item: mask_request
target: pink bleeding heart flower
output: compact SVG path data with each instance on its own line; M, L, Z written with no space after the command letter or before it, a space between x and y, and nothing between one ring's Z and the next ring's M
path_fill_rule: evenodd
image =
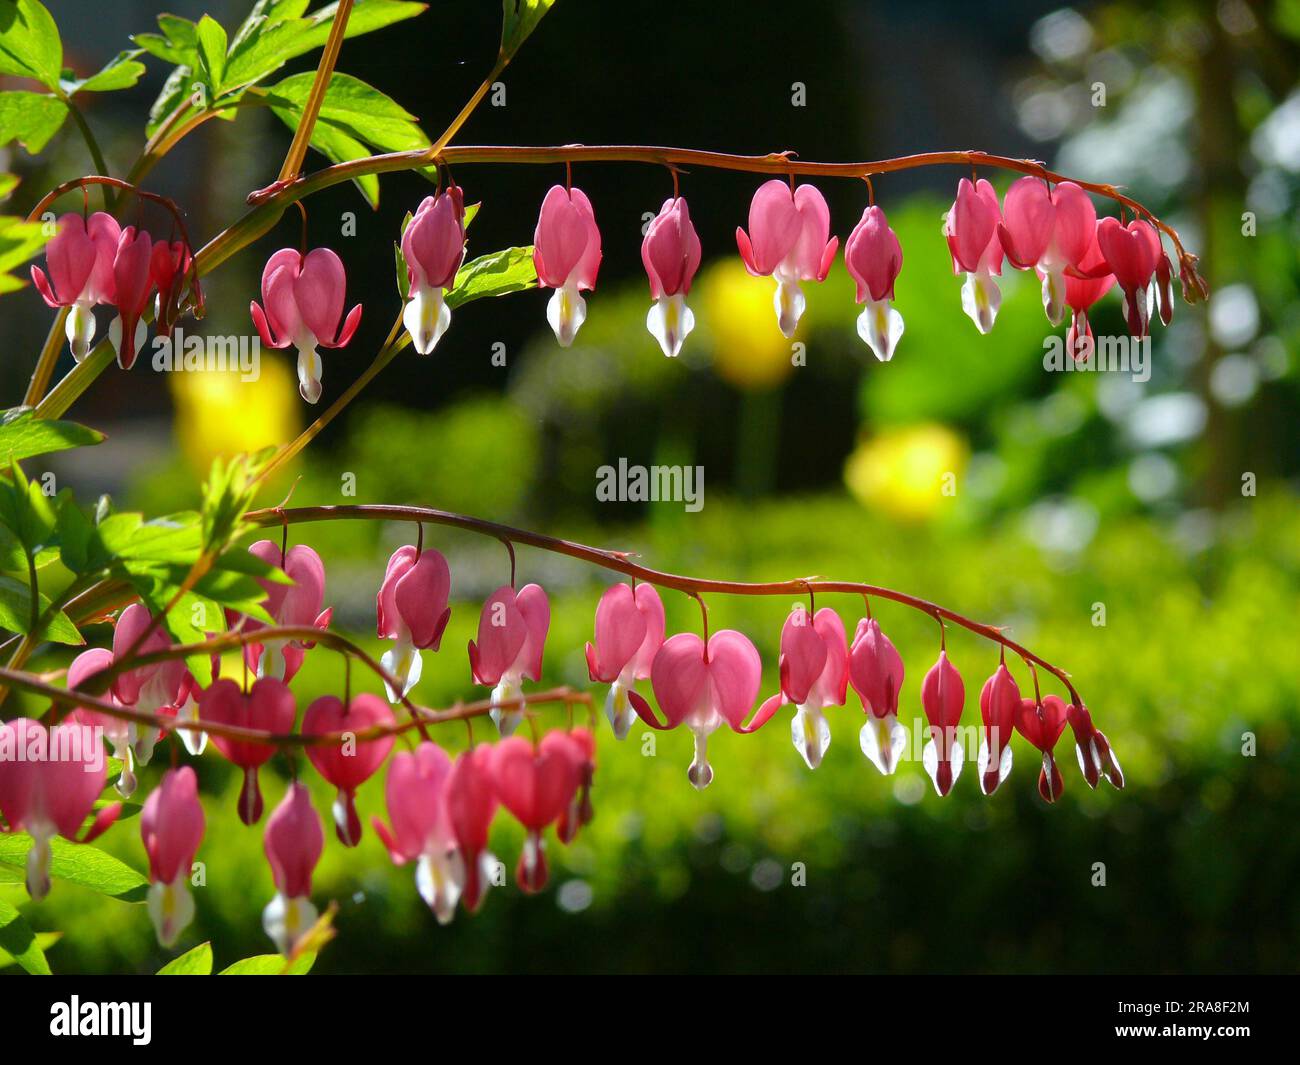
M946 796L960 773L964 757L964 750L957 731L964 703L964 684L959 673L949 660L945 649L923 679L921 694L923 708L929 723L931 737L923 749L923 764L940 796Z
M1012 753L1010 742L1021 703L1021 695L1015 680L1003 662L982 687L979 702L984 727L977 762L981 791L990 796L1008 776L1012 767Z
M594 735L585 727L576 727L566 732L554 731L543 737L541 746L544 751L555 749L566 755L573 763L578 781L577 789L556 824L557 836L566 845L575 838L580 828L589 823L595 816L590 797L596 767Z
M363 307L358 303L342 321L346 286L346 272L339 255L327 248L317 248L305 254L295 249L280 249L270 256L263 271L261 289L265 311L256 301L250 302L250 313L263 343L278 350L293 345L298 351L297 368L300 392L304 400L314 404L320 399L323 364L316 348L341 348L349 343L360 322Z
M182 660L172 659L135 668L120 674L113 680L113 694L121 704L139 711L170 717L176 716L179 705L183 702L186 668ZM113 635L113 653L115 661L122 661L128 652L145 633L150 631L137 653L147 654L166 650L172 646L172 640L141 603L133 603L124 609L118 619ZM129 727L130 739L136 762L147 766L163 730L152 726L132 723Z
M747 724L745 718L753 706L761 680L761 658L750 639L731 629L714 633L707 642L694 633L679 633L668 639L656 654L651 670L651 684L665 721L660 723L644 698L634 691L628 695L639 717L654 729L667 730L683 724L694 733L694 755L687 777L698 790L707 787L714 775L707 758L707 739L725 721L735 732L750 733L764 725L778 707L765 705Z
M395 647L382 656L381 663L388 672L403 683L400 692L384 681L390 701L396 702L413 688L422 674L421 649L437 651L451 613L448 603L450 592L450 571L444 556L436 550L424 550L408 545L400 548L390 557L382 584L376 598L378 638L395 640Z
M974 184L964 177L959 183L956 199L945 216L943 231L952 257L954 274L965 273L966 279L962 291L962 308L983 335L993 327L1001 302L1001 292L993 278L1001 274L1003 251L998 235L998 227L1002 219L998 197L991 184L983 178Z
M339 790L332 810L338 838L346 846L356 846L360 839L362 828L355 806L355 791L378 770L392 749L395 739L392 734L369 740L358 739L358 734L396 724L393 715L386 703L376 695L364 693L353 697L346 707L336 696L323 696L311 703L304 715L300 731L305 735L351 734L343 744L315 745L306 747L307 757L324 778Z
M586 316L586 302L580 294L581 290L594 290L602 257L601 238L590 200L580 189L554 185L543 200L535 233L534 250L534 266L541 286L555 289L548 304L547 317L560 345L567 348L571 345Z
M96 325L92 307L97 304L115 302L113 264L121 234L119 223L106 212L93 212L88 219L74 213L67 213L58 220L58 231L46 244L47 276L38 266L31 267L31 275L36 288L49 307L70 307L65 325L66 335L75 359L80 362L89 352Z
M493 883L497 861L487 849L488 833L498 805L497 794L494 783L494 749L488 745L481 745L461 754L456 760L447 781L446 809L463 865L464 878L461 901L468 912L477 912L489 884Z
M132 738L131 723L90 707L77 707L68 718L101 730L113 753L122 763L121 773L115 787L122 798L129 798L138 784L132 768ZM113 662L112 652L104 648L95 648L78 655L69 666L66 679L68 691L75 691L96 674L110 667ZM122 705L110 691L105 697L115 705Z
M286 684L274 678L260 678L245 694L234 680L223 678L214 682L198 697L202 719L214 724L260 730L275 734L286 734L291 731L296 717L296 702L293 694ZM212 735L212 742L224 757L245 771L238 804L240 819L247 826L260 820L263 810L263 802L258 782L258 769L277 752L274 746L253 740L233 739Z
M1098 221L1096 233L1098 245L1106 263L1123 293L1123 310L1131 334L1136 340L1148 336L1153 297L1151 280L1164 253L1158 233L1150 223L1136 218L1125 227L1118 219L1107 217Z
M119 802L103 807L84 834L78 835L105 785L105 761L101 737L94 727L73 720L49 729L39 722L25 717L0 724L0 813L4 817L6 833L25 832L34 840L26 859L26 887L32 899L40 902L50 889L51 839L57 834L75 842L90 842L113 824L122 809Z
M882 209L872 204L866 209L845 243L845 264L856 285L856 302L865 306L857 320L857 333L871 349L879 361L889 362L905 328L901 314L890 306L894 296L894 285L902 266L901 246Z
M881 632L878 622L870 617L859 620L849 655L849 680L861 700L867 719L860 732L860 746L864 754L883 775L892 775L907 744L907 731L897 720L898 701L904 678L903 661L891 641Z
M657 216L649 223L642 243L641 256L649 281L652 299L656 301L647 315L646 326L667 357L677 357L685 339L694 328L694 315L685 301L702 258L702 246L683 197L666 199Z
M1004 199L1003 220L997 227L1000 242L1008 260L1019 270L1034 269L1042 281L1042 302L1048 319L1054 327L1064 318L1066 269L1080 266L1092 243L1096 226L1096 211L1087 192L1074 182L1061 182L1052 188L1038 178L1025 176L1012 183Z
M605 709L615 736L622 741L627 735L634 716L626 697L637 679L649 679L652 662L664 640L665 620L663 605L656 588L643 582L634 588L621 583L610 586L601 596L595 615L595 645L586 644L586 657L591 681L611 684L606 700Z
M1042 766L1038 780L1038 790L1043 799L1049 803L1057 801L1063 793L1063 780L1052 752L1067 723L1068 711L1066 704L1056 695L1048 695L1039 700L1028 698L1022 699L1016 718L1016 728L1042 755Z
M401 249L407 272L408 292L402 319L418 354L429 355L450 324L451 312L444 297L454 286L456 275L464 258L466 241L462 190L456 185L435 196L425 197L402 233Z
M830 729L823 712L826 706L842 706L845 701L849 676L848 644L843 623L834 609L823 608L810 617L803 604L796 604L786 619L781 632L779 667L781 690L763 703L758 715L770 717L781 706L791 704L796 707L791 727L793 744L810 769L818 768L831 739Z
M169 336L173 322L168 316L171 304L176 302L192 263L192 256L189 248L183 241L167 242L160 241L153 244L150 262L150 285L156 290L155 311L155 324L159 332Z
M250 546L248 551L263 562L281 569L290 580L288 584L257 578L266 593L262 605L278 627L301 627L327 630L332 616L332 608L322 609L325 584L325 567L318 553L306 545L295 545L284 555L280 546L269 540L261 540ZM245 655L248 666L260 676L279 677L289 682L301 667L306 651L315 646L314 641L298 639L287 640L273 639L263 643L246 644ZM264 628L260 622L245 618L243 629L249 632Z
M1125 783L1124 776L1114 752L1105 735L1096 728L1085 704L1070 704L1067 709L1067 717L1076 741L1076 750L1081 770L1090 787L1095 788L1102 775L1117 789L1122 789Z
M1088 250L1073 270L1068 270L1065 276L1065 301L1072 311L1071 323L1067 331L1066 348L1075 361L1086 361L1095 350L1095 339L1086 312L1115 284L1115 277L1109 271L1098 244L1094 227Z
M522 678L540 681L545 642L550 620L549 602L543 588L530 583L516 593L508 584L497 589L484 604L479 621L477 643L471 640L467 646L474 681L480 685L493 686L491 716L502 736L509 736L522 720L524 709L522 703L509 708L500 705L520 696Z
M310 899L313 872L323 851L324 837L321 820L312 805L309 791L302 782L295 781L268 820L264 836L264 850L270 866L277 893L263 910L263 927L283 955L290 955L299 939L315 925L319 914Z
M772 276L777 282L774 304L780 329L787 338L792 337L806 306L806 301L799 283L803 281L823 281L828 273L838 247L838 238L830 236L830 212L822 194L810 184L793 188L785 181L774 179L763 184L755 193L749 210L749 233L738 227L736 233L738 249L747 270L755 276Z
M197 792L197 778L191 766L166 771L160 783L147 799L141 813L141 837L148 857L151 885L148 894L147 906L159 943L170 948L193 919L195 908L188 886L195 856L205 831L205 817Z
M453 765L447 753L431 741L424 741L412 752L400 752L392 759L385 784L385 794L391 829L376 817L372 823L396 865L417 861L416 878L417 889L440 923L445 925L452 919L465 879L465 868L450 818L448 790Z
M536 749L530 741L521 737L509 737L496 744L492 761L493 782L498 800L526 829L527 834L516 870L516 883L525 893L535 893L544 887L549 876L541 834L544 828L558 820L568 807L578 789L579 781L577 766L567 746L562 748L554 744Z
M121 233L113 262L115 300L118 314L110 324L109 337L117 353L117 363L123 370L131 368L147 336L147 328L140 318L149 302L152 285L152 239L148 233L129 225Z

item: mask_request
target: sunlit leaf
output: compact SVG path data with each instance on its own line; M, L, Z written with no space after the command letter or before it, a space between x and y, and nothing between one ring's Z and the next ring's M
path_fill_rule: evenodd
M210 942L204 942L170 961L159 970L156 975L210 975L213 967L213 954Z
M4 965L6 956L33 975L51 975L50 970L37 937L24 917L13 906L0 899L0 966Z
M0 5L0 75L34 78L52 91L57 88L62 67L62 46L57 26L49 11L36 0L8 0Z
M64 80L63 85L64 90L69 96L81 92L98 92L115 91L133 87L146 72L146 66L137 59L141 52L140 48L120 52L98 72L84 79Z
M507 60L511 59L537 26L540 21L551 8L556 0L503 0L503 22L501 42L501 54Z
M74 422L51 420L36 418L30 409L10 409L0 420L0 455L6 460L18 460L64 450L97 444L105 439L104 434Z
M267 954L250 957L234 963L221 971L218 975L304 975L309 972L316 958L316 954L308 952L301 955L290 964L283 956L278 954Z
M38 154L61 127L68 115L68 107L64 102L48 94L25 91L0 91L0 146L16 140L31 154Z
M537 277L533 259L533 247L509 248L477 258L462 266L456 276L454 287L447 297L447 305L454 308L478 299L503 295L536 287Z
M59 836L51 841L52 852L51 875L57 880L66 881L126 902L143 902L147 893L148 881L144 876L118 859L91 845L73 843ZM20 870L25 868L26 856L34 841L26 833L0 834L0 864Z

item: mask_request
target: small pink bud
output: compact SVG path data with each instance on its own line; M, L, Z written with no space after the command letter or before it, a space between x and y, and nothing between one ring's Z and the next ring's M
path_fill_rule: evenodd
M648 276L652 299L656 300L647 317L647 327L667 357L677 357L686 337L694 328L694 315L684 301L703 256L701 244L683 197L666 199L659 213L649 224L642 244L641 257Z
M867 304L857 321L858 335L868 344L880 362L890 361L904 327L902 315L890 305L894 295L894 285L902 266L901 246L882 209L874 205L867 208L846 242L845 249L846 266L856 285L856 302Z
M148 908L160 944L169 948L193 919L194 905L188 889L188 882L196 853L205 831L205 818L197 792L197 778L192 768L185 766L164 772L162 780L146 801L141 814L141 836L149 861L151 885L148 895Z
M540 284L555 290L548 306L547 317L560 345L567 348L571 345L586 316L586 303L579 292L594 289L602 257L601 238L590 200L580 189L555 185L548 191L541 208L534 239L534 264Z
M268 820L264 836L264 850L270 866L277 893L263 910L263 927L282 953L289 956L303 934L310 930L317 920L317 911L310 901L312 875L323 851L324 837L320 818L312 806L309 791L301 782L295 781Z
M964 685L960 674L950 661L945 651L941 651L938 661L927 673L922 683L921 695L922 705L930 726L931 737L923 751L923 763L940 796L946 796L959 775L964 759L964 751L956 732L964 705Z

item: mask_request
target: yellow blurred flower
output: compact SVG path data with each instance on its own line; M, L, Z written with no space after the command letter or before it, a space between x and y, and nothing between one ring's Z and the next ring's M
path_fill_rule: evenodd
M267 446L281 444L293 438L301 429L300 404L296 382L282 358L264 350L261 354L259 379L245 382L237 371L191 371L170 373L170 384L176 411L175 431L180 450L197 474L207 474L214 457L254 451Z
M713 337L714 367L719 376L738 388L749 390L770 388L784 381L792 370L792 342L784 337L778 328L773 305L774 282L769 278L756 278L750 275L736 257L718 261L701 274L693 291L699 292L701 310Z
M955 491L968 460L968 448L964 438L946 426L936 423L919 423L910 426L889 429L861 441L846 461L844 475L846 485L853 496L865 506L904 520L919 521L930 518Z

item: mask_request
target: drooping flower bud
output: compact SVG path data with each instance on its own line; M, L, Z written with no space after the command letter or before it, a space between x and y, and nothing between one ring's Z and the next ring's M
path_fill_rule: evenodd
M892 775L907 744L907 731L897 720L898 701L904 677L903 661L891 641L882 633L877 620L864 618L859 622L850 652L849 667L849 680L861 700L867 719L860 732L860 745L864 754L883 775Z
M484 604L479 621L477 642L470 640L468 650L473 678L480 685L493 686L491 716L502 736L509 736L523 718L523 705L499 706L519 696L523 676L535 681L541 678L544 647L550 620L549 602L543 588L530 583L516 593L510 586L503 586L493 593Z
M890 305L894 297L894 285L902 266L901 246L882 209L874 205L867 208L845 244L845 264L856 285L856 302L866 304L857 321L857 332L881 362L889 361L903 332L904 324L901 314Z
M148 908L160 945L170 948L193 919L195 906L187 886L194 860L205 829L205 817L197 792L197 778L191 766L166 771L159 785L148 797L141 812L141 836L148 857L151 883L148 895Z
M1096 221L1095 209L1086 191L1073 182L1061 182L1052 188L1036 177L1026 176L1012 183L1003 203L1003 221L997 225L999 240L1009 262L1018 270L1034 269L1042 281L1042 301L1047 318L1053 326L1059 325L1064 318L1066 269L1080 265L1092 242Z
M555 289L547 310L547 317L560 345L567 348L571 345L586 316L586 303L579 292L594 289L602 257L601 238L590 200L580 189L555 185L548 191L541 208L534 239L534 265L541 286Z
M1065 703L1056 695L1047 695L1039 701L1031 698L1022 699L1016 719L1016 728L1042 755L1042 766L1038 780L1038 790L1043 799L1049 803L1057 801L1063 792L1063 781L1052 752L1067 722L1068 711Z
M641 257L648 276L652 297L655 301L647 316L647 328L668 358L677 356L686 337L694 328L694 314L684 302L701 261L702 247L684 198L676 197L665 201L659 213L649 224L642 244Z
M791 726L792 743L810 769L818 768L831 741L830 729L823 712L827 706L844 705L848 683L848 644L843 624L836 611L824 607L811 616L802 604L797 604L787 617L781 632L779 667L781 690L766 701L759 713L769 716L782 705L791 704L796 707Z
M930 727L930 737L923 750L923 764L940 796L946 796L960 773L964 758L964 749L956 732L964 705L964 684L958 670L951 664L945 649L923 679L921 693L922 705Z
M110 324L109 335L117 354L118 365L123 369L130 369L147 336L147 328L140 318L149 302L152 280L152 239L148 233L129 225L121 232L113 263L115 301L118 314Z
M583 727L576 727L568 731L553 731L544 736L541 745L543 750L559 749L573 761L578 781L577 789L556 824L557 835L562 843L568 844L575 838L580 828L595 818L590 796L595 770L595 739L591 732Z
M186 669L183 660L171 659L134 668L118 675L113 682L113 695L121 704L143 712L172 717L176 715L178 707L183 700ZM155 653L171 648L172 641L161 625L155 623L147 608L139 603L132 603L123 610L116 623L113 639L113 653L115 660L122 660L145 632L149 632L139 650L139 654ZM135 759L141 765L147 765L163 730L149 725L131 723L128 731Z
M493 782L497 798L526 829L527 834L516 870L516 883L525 893L535 893L544 887L549 875L543 848L542 831L561 817L575 796L580 782L577 764L565 741L535 748L529 740L517 736L504 739L494 749L492 762Z
M65 325L66 335L75 359L79 362L89 353L96 326L92 307L97 304L111 304L116 302L113 265L121 235L120 225L112 216L104 212L93 212L87 220L77 213L67 213L59 219L57 232L46 245L48 276L35 265L30 269L34 284L47 305L53 308L70 307Z
M1070 704L1067 709L1067 717L1076 741L1076 750L1081 770L1089 786L1094 789L1102 775L1118 790L1124 787L1124 776L1113 750L1104 734L1095 727L1086 705Z
M306 545L295 545L283 556L281 546L268 539L250 545L249 552L264 562L282 569L291 582L287 584L261 578L257 579L267 595L261 604L278 627L312 627L325 630L332 617L332 608L322 609L326 576L324 565L316 551ZM315 646L314 641L273 639L266 642L246 644L245 659L249 667L260 676L274 677L289 682L301 667L306 651ZM243 631L250 632L263 627L261 623L246 617L243 621Z
M1000 663L998 670L983 684L979 701L984 727L977 763L981 789L985 795L991 795L1010 773L1012 766L1012 753L1010 742L1021 703L1021 697L1017 684L1004 663Z
M954 274L966 273L966 280L962 289L962 307L982 334L987 334L993 326L1001 304L1001 292L993 278L1001 274L1003 251L997 231L1002 216L996 192L987 180L981 178L973 185L969 179L960 180L956 199L945 216L943 231L952 257Z
M446 799L447 813L463 863L464 877L461 901L468 912L477 912L488 887L492 882L497 859L487 850L488 833L498 805L493 772L493 747L481 745L462 753L456 760L447 781Z
M428 355L451 323L451 311L445 300L445 294L452 289L465 252L463 193L459 186L452 186L436 197L425 197L401 236L401 248L407 271L408 293L402 319L418 354Z
M109 743L114 757L121 761L122 768L115 788L123 798L128 798L134 793L137 783L133 770L132 727L127 721L88 707L77 707L69 717L81 723L102 729L105 740ZM104 648L95 648L78 655L69 666L66 680L69 691L76 690L94 675L110 667L113 662L112 652ZM109 693L108 698L117 705L121 705L116 696Z
M1114 275L1109 272L1096 238L1096 227L1094 227L1087 251L1074 268L1067 270L1065 277L1065 301L1073 313L1067 333L1067 349L1073 359L1081 362L1089 359L1095 348L1094 335L1086 313L1115 283Z
M605 707L614 735L620 740L625 738L635 715L629 704L627 695L636 680L649 678L651 665L664 639L665 621L662 601L654 586L642 583L633 590L629 585L620 583L611 586L602 594L595 615L595 645L586 644L586 657L591 681L611 684Z
M338 697L324 696L314 701L304 714L301 730L304 735L351 734L351 738L341 744L313 745L306 748L307 757L324 778L339 790L332 810L337 836L345 846L356 846L361 837L361 824L355 808L355 791L377 771L387 757L394 743L394 735L368 740L358 739L357 734L379 727L394 725L394 717L388 706L377 696L364 692L354 696L346 707Z
M274 734L286 734L291 731L296 717L296 701L289 687L278 679L267 677L257 680L246 694L233 679L222 678L210 685L199 697L201 719L220 725L229 725L265 731ZM212 742L224 757L245 771L238 806L240 820L248 826L260 820L264 806L258 782L258 769L276 753L276 748L269 744L212 735Z
M311 804L310 793L304 784L296 780L268 819L264 837L264 850L270 866L277 893L263 910L263 928L283 955L289 955L303 934L314 926L319 914L310 899L313 872L323 851L324 841L321 819Z
M408 545L400 548L390 557L382 584L376 598L378 638L395 640L395 646L383 655L381 661L385 669L403 684L399 694L385 681L389 701L396 702L413 688L422 674L421 649L437 651L451 613L448 603L450 592L450 571L444 556L436 550L417 551L416 547Z
M1144 220L1136 219L1125 226L1112 216L1098 221L1096 233L1099 248L1123 293L1124 315L1133 339L1142 339L1148 335L1153 296L1150 287L1158 260L1164 255L1160 239L1154 227Z

